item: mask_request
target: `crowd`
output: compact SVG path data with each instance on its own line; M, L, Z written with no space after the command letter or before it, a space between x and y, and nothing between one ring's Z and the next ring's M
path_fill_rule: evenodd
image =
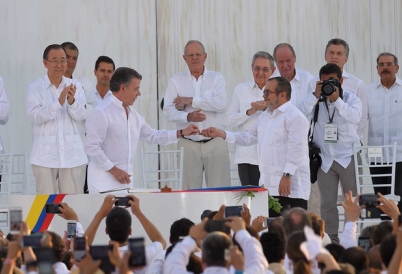
M59 217L77 222L75 235L61 231L54 232L49 231L33 234L25 222L21 222L19 234L10 234L0 240L0 256L1 274L22 273L62 274L75 273L91 274L96 273L137 273L152 274L209 273L254 274L263 273L272 274L293 273L297 274L316 273L402 273L402 230L401 215L396 204L380 194L378 207L394 222L385 221L377 225L366 227L360 234L369 238L369 244L366 249L358 246L356 236L357 220L363 207L358 205L358 197L352 199L352 192L345 193L345 200L342 204L345 211L345 227L340 239L340 243L324 243L323 239L326 223L318 216L299 207L292 208L279 217L267 220L266 216L251 216L250 211L244 203L240 216L224 216L225 204L216 211L208 211L207 216L201 216L201 220L190 220L184 217L171 223L169 242L141 210L139 199L132 195L127 196L128 202L127 206L115 206L117 199L114 195L107 195L86 231L79 222L79 216L72 207L62 202ZM142 245L133 245L132 242L138 241L139 228L132 225L132 214L137 219L147 235L151 243L146 247L142 238ZM93 245L96 233L106 233L111 240L100 245ZM40 240L36 245L26 239L38 236ZM106 223L105 231L97 231L102 221Z

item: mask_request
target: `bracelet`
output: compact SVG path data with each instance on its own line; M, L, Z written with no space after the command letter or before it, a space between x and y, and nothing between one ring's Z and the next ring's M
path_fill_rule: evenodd
M15 261L14 260L10 258L6 258L6 259L3 263L3 265L7 265L14 266L15 265Z
M186 138L185 137L183 134L183 130L180 130L180 135L182 138Z

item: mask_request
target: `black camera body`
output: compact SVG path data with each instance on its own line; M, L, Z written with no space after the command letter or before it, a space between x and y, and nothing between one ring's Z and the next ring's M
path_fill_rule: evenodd
M327 80L322 81L321 92L321 96L326 97L330 96L331 95L335 92L336 88L337 87L338 87L340 94L341 99L342 97L342 91L340 81L332 77Z

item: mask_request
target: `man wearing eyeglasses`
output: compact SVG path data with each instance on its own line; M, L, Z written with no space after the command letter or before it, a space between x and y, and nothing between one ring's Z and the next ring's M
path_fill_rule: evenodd
M188 67L188 71L175 74L170 78L164 99L164 107L163 111L169 121L175 123L178 130L186 127L192 123L196 123L201 130L210 127L224 128L224 114L227 105L226 88L226 83L222 74L218 72L208 70L204 64L207 57L204 47L200 41L192 40L186 44L183 57ZM180 138L178 142L178 148L184 147L183 189L198 188L202 188L203 178L204 170L207 187L230 186L230 164L227 143L220 138L209 138L198 135L186 137Z
M402 120L402 81L397 75L399 69L398 58L393 54L386 52L382 52L377 59L377 71L380 79L367 86L369 122L368 139L368 146L374 146L393 145L394 142L397 142L396 168L395 175L395 195L402 196L402 125L400 121ZM370 168L371 174L391 174L391 167L384 167L378 168ZM391 184L391 176L385 177L372 177L373 184ZM375 193L390 194L391 190L390 187L374 187ZM392 149L388 160L386 156L387 152L383 150L383 155L387 161L392 162ZM400 201L397 206L402 213L402 203Z
M295 66L296 62L296 54L294 48L290 44L286 43L282 43L277 45L274 49L273 55L277 68L277 69L271 77L276 77L281 76L287 79L290 83L292 87L292 95L291 99L292 105L298 107L308 93L309 92L308 87L309 82L314 78L313 75L306 71L300 69Z
M36 181L36 189L38 194L51 194L57 192L71 194L82 193L79 182L83 165L87 164L87 157L83 149L83 144L75 124L86 118L85 97L82 86L79 82L63 76L65 72L67 64L66 54L61 45L53 44L46 48L43 55L43 63L47 71L45 75L30 84L27 91L27 114L32 123L32 136L33 142L30 160Z
M236 86L232 97L232 101L225 116L226 127L233 127L240 131L246 130L252 126L259 116L267 107L263 97L264 88L267 81L275 71L274 60L272 56L268 53L263 51L258 51L253 57L251 67L253 75L253 80L242 83ZM236 146L236 150L234 159L234 163L238 165L238 174L242 185L259 185L260 174L258 166L258 149L257 144L250 146Z
M220 137L231 143L244 146L255 145L258 141L259 155L260 185L264 184L268 190L270 195L278 199L284 210L295 207L299 207L307 209L307 203L310 193L310 174L308 152L307 136L309 128L309 124L306 118L297 107L293 106L290 101L292 92L290 83L285 77L275 77L268 80L265 87L263 96L268 108L258 117L256 122L247 130L240 132L230 132L211 127L202 131L203 136L215 138ZM268 216L273 217L279 216L276 212L270 209Z

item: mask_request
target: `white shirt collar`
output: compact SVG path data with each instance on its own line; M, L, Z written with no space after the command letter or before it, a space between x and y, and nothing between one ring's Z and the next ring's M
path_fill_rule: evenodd
M49 77L47 73L46 73L43 78L46 89L47 88L51 85L54 85L51 82ZM65 86L66 84L65 78L66 77L62 76L62 79L60 83L59 87L61 86Z
M400 86L402 86L402 80L396 76L396 79L393 85L392 86L392 87L396 84ZM381 82L381 79L378 79L376 82L376 87L383 86Z
M204 64L204 70L202 75L200 75L200 77L203 76L202 77L207 74L208 71L206 66ZM186 71L188 75L190 78L191 80L191 77L194 77L191 73L189 69L187 67L187 71Z

